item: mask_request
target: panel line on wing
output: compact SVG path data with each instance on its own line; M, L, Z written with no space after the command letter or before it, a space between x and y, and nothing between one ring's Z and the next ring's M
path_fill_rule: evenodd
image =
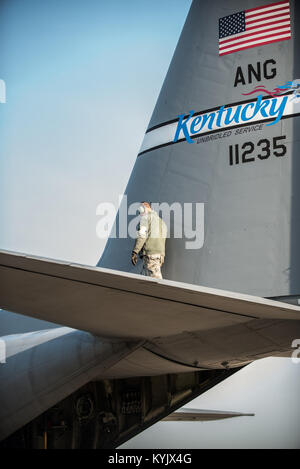
M49 274L42 272L34 271L13 266L7 266L0 263L0 267L7 269L12 269L32 274L41 275L52 278L55 278L71 282L76 282L81 284L85 284L97 287L119 291L126 293L142 296L144 297L155 298L159 300L170 302L179 303L187 306L191 306L203 309L209 310L216 311L227 314L254 319L259 319L259 317L247 314L243 314L230 311L223 310L216 307L212 307L204 305L200 305L193 303L187 302L180 300L174 300L170 298L166 298L152 294L152 295L135 291L132 291L108 285L103 285L96 283L83 280L79 280L58 275ZM158 281L154 283L159 283Z

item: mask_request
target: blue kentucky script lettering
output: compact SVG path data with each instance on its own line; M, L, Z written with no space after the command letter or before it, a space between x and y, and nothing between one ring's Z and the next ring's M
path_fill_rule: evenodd
M233 123L240 124L253 120L255 117L263 119L274 118L274 119L271 123L265 125L273 125L280 121L284 113L286 105L288 100L288 96L280 97L269 99L263 99L263 95L258 95L256 102L247 103L233 107L229 107L221 106L217 111L202 114L194 117L195 111L191 110L188 116L184 114L178 116L179 118L174 138L174 144L180 138L181 130L187 143L193 143L192 135L199 134L203 130L209 131L214 129L226 127Z

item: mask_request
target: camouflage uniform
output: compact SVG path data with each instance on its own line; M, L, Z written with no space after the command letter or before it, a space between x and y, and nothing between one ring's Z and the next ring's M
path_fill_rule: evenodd
M145 255L143 256L143 260L144 264L142 274L146 276L149 276L155 278L162 279L161 269L161 265L162 265L164 260L164 256L159 254L154 254L150 255Z
M142 274L148 276L155 278L162 279L161 266L164 262L165 250L165 244L167 233L167 228L164 222L155 211L151 210L151 212L141 216L141 220L139 226L138 225L137 237L133 251L137 254L141 252L144 264Z

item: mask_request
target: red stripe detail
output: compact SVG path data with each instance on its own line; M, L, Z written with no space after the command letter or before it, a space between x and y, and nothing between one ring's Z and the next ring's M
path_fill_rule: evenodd
M263 11L252 15L250 17L246 16L246 21L248 18L251 19L258 16L263 15L267 15L273 13L274 11L278 12L282 12L282 10L284 10L288 8L287 6L284 7L274 10ZM288 10L289 11L285 13L287 13L290 11Z
M247 18L246 21L246 26L257 22L258 21L264 21L268 18L261 18L261 20L257 19L252 21L247 21ZM280 15L276 15L272 16L272 19L275 18L283 17L283 14L278 14ZM284 13L287 14L289 13ZM269 24L271 23L266 23Z
M275 34L268 34L270 35L261 36L257 38L258 41L266 39L273 37L274 37ZM229 45L231 46L226 46L225 44L224 48L222 43L219 48L220 51L225 49L229 47L233 47L236 45L234 44ZM246 41L239 41L238 44L242 44L249 43L249 40L244 40ZM285 31L287 32L282 32L282 35L289 34L290 34L290 31ZM252 42L251 39L250 42Z
M276 88L272 91L269 91L262 85L260 86L255 87L255 89L248 93L243 93L241 94L247 96L249 95L260 92L268 94L270 96L276 97L280 96L284 96L284 94L282 94L282 92L288 90L288 88L282 89Z
M288 40L292 37L291 36L289 37L280 39L276 39L272 41L265 42L261 44L255 44L242 47L237 49L222 53L219 53L219 56L226 55L237 52L238 51L243 50L249 48L258 47L264 45L271 44L269 43L277 42L281 41Z
M273 6L277 6L281 4L283 5L285 4L289 5L289 1L281 1L283 2L279 2L266 5L250 9L249 9L245 11L246 13L257 10L264 8L270 7Z
M224 40L226 41L219 42L220 46L221 46L226 43L233 41L239 41L245 38L259 34L261 34L265 31L261 30L263 31L260 31L249 33L239 37L237 37L230 39ZM267 30L266 33L270 32L270 33L279 29L283 29L286 28L290 30L290 26L288 25L284 25L286 26L278 26L274 28L270 28L270 30ZM286 32L286 33L290 31L283 31L282 34ZM264 37L265 36L260 36L260 38Z
M277 21L267 23L266 26L270 26L271 25L280 23L284 21L289 21L289 25L290 24L290 19L283 19L281 20L275 20ZM254 29L258 27L260 27L264 26L262 23L261 25L255 26L247 27L246 31L248 31ZM288 26L288 25L284 25L287 26Z

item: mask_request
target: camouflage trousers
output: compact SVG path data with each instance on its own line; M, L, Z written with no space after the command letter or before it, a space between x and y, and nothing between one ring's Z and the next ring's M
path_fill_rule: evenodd
M162 265L164 260L164 256L159 254L155 254L151 255L144 255L143 258L143 264L144 262L143 268L142 275L148 276L153 278L162 279L161 269L161 265Z

